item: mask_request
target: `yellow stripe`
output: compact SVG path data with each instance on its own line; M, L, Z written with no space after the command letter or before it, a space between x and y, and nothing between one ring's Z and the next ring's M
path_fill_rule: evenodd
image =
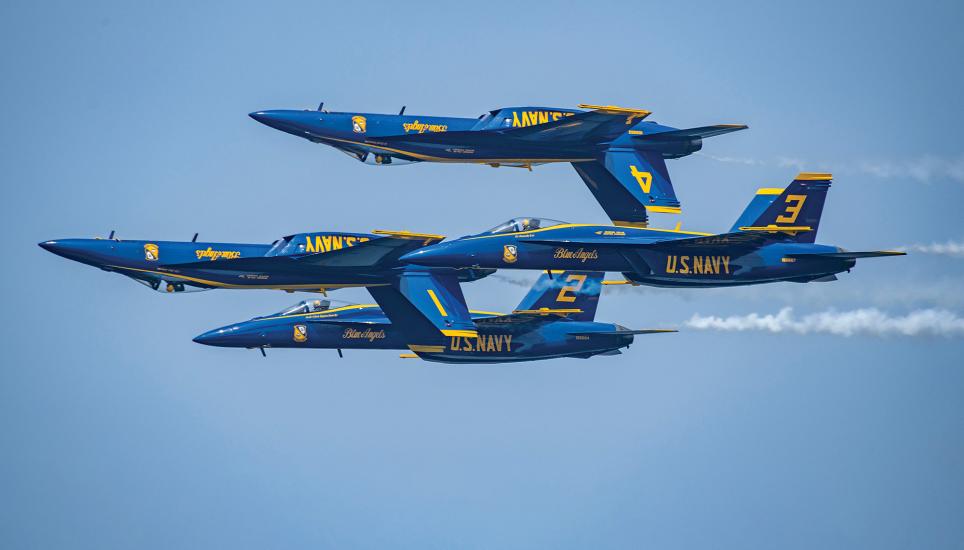
M831 180L832 178L832 173L813 173L801 172L794 180L805 180L812 181Z
M486 238L494 238L514 235L525 236L546 231L557 230L578 227L597 227L603 230L610 229L614 226L601 226L590 224L561 224L558 225L537 229L518 232L511 232L487 235L481 235L470 237L466 237L465 240L472 240ZM634 227L638 230L651 231L670 232L698 236L708 236L715 235L712 233L699 232L643 227Z
M473 338L478 336L478 332L474 330L441 330L443 335L451 337L456 336Z
M631 284L631 282L626 280L605 280L601 283L604 285L618 285Z
M564 309L566 308L558 309L541 308L537 310L516 310L512 312L515 314L537 314L541 315L552 314L558 314L562 315L566 314L581 313L583 310L576 308Z
M505 314L498 312L492 312L476 310L470 310L470 313L482 315L501 316Z
M784 189L782 188L759 188L756 193L758 195L779 195L783 193Z
M648 228L648 222L639 222L623 221L613 220L613 223L615 226L622 227Z
M419 233L404 231L374 230L373 230L372 233L393 236L401 238L426 239L441 240L447 238L443 235Z
M812 228L808 226L778 226L773 224L765 226L752 226L740 227L739 230L744 231L759 231L768 232L785 231L791 232L812 231Z
M660 213L664 213L681 214L681 207L650 206L646 205L645 207L648 212Z
M440 302L435 293L432 289L428 289L427 292L430 297L434 303L440 313L443 317L447 317L447 313Z
M444 351L444 346L438 345L419 345L409 344L408 346L411 351L418 353L440 353Z
M417 359L419 355L412 353L403 353L399 355L399 358L406 359Z
M648 116L652 112L647 110L628 108L610 105L605 106L588 104L578 104L577 107L581 108L601 111L609 113L632 114L642 117Z

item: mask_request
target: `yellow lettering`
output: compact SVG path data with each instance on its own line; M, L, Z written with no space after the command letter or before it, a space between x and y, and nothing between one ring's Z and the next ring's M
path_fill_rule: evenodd
M723 256L722 259L725 271L728 275L730 273L729 266L730 257L728 256Z
M316 250L314 246L313 245L312 240L310 236L306 236L306 251L310 253L316 252Z
M522 126L522 123L520 122L519 117L517 112L513 112L513 122L512 126L514 127L518 127Z
M486 351L488 352L492 352L496 351L495 338L495 336L494 336L489 335L487 339L487 344Z
M539 112L539 122L540 124L549 122L549 116L548 112Z
M340 236L333 236L331 237L332 241L332 250L335 250L342 249L342 237Z
M315 236L315 246L316 252L326 252L328 251L324 244L322 236Z
M345 245L346 247L350 247L354 245L356 239L357 238L349 236L345 236L347 237L344 237Z
M506 350L507 352L511 352L511 343L512 335L505 335L505 342Z
M689 258L688 256L680 256L679 259L680 266L679 273L682 274L689 274L689 268L688 264Z
M676 272L676 266L677 260L676 256L672 255L667 255L666 273L671 274Z
M703 258L700 256L693 256L693 274L703 274Z

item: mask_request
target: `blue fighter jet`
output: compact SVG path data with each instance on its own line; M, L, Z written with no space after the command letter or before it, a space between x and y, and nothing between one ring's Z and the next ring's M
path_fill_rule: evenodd
M290 235L269 244L249 244L206 242L188 242L125 240L114 238L113 231L108 239L67 239L42 242L39 246L60 256L129 277L155 290L173 292L219 288L240 289L273 289L322 292L332 289L390 283L402 268L399 257L419 247L441 241L443 236L397 231L375 231L371 233L316 232ZM454 277L470 281L493 272L489 270L468 275L452 273ZM435 270L434 274L443 279L450 276Z
M623 226L646 226L648 212L679 213L680 207L664 160L682 157L702 149L702 139L747 128L743 125L726 124L680 129L645 120L651 111L618 107L580 104L584 110L542 107L515 107L496 109L476 118L420 116L404 115L404 107L398 115L324 111L323 104L316 111L274 110L252 112L250 116L261 123L296 136L334 147L363 162L384 165L424 161L487 164L493 166L531 167L543 163L570 162L614 223Z
M546 219L524 218L512 220L483 233L418 249L403 256L402 261L424 266L468 268L553 269L588 269L622 272L629 283L666 287L720 287L785 281L803 282L836 280L836 274L850 270L859 258L904 255L895 251L850 252L838 247L814 244L826 195L831 183L831 174L802 173L785 189L760 189L728 233L716 234L663 229L570 224Z
M291 348L337 349L340 356L342 349L400 349L415 352L401 356L447 363L506 363L564 357L586 358L597 355L615 355L633 342L634 335L676 331L672 330L630 330L615 324L595 322L594 317L603 282L603 272L558 272L542 275L512 314L467 310L475 329L462 334L444 335L437 332L435 323L410 308L409 298L393 287L369 287L378 304L363 304L331 308L326 300L305 301L275 314L225 326L199 335L193 341L214 346L248 348Z

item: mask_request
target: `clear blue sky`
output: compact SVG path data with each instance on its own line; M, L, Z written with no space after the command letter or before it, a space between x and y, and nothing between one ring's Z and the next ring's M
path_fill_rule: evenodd
M52 238L104 236L113 228L124 238L266 241L297 231L399 229L461 235L521 214L600 223L605 217L569 166L521 170L435 165L377 168L259 125L246 113L267 108L314 108L322 99L330 109L474 116L501 105L606 103L651 109L657 121L681 127L746 122L751 130L708 140L704 154L670 163L685 208L684 229L727 230L757 186L784 186L800 168L836 173L819 240L857 250L964 239L964 148L960 136L964 13L957 2L759 3L575 2L534 8L518 2L362 3L45 3L13 0L0 5L3 287L0 389L0 546L15 548L640 548L961 548L964 544L964 341L960 337L793 334L684 330L676 335L641 337L624 356L497 367L428 365L380 352L268 352L206 348L190 342L200 331L284 307L299 297L270 291L219 291L172 297L42 251L35 243ZM769 314L792 306L796 315L874 307L893 317L928 308L964 313L964 259L915 253L909 257L865 261L835 283L702 291L620 289L604 293L597 317L632 327L680 326L693 315ZM510 272L466 288L473 307L506 310L517 303L534 274ZM367 302L364 291L346 291L335 298Z

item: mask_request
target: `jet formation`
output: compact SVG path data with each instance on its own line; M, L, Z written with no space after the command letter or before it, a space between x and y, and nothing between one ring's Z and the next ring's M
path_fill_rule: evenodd
M613 225L567 223L539 217L518 217L481 233L448 240L444 235L382 230L360 233L325 230L291 234L269 243L197 242L197 235L190 241L131 240L114 238L48 240L38 245L54 254L132 279L154 290L171 293L216 289L269 289L322 294L325 298L305 300L280 312L230 324L198 335L193 341L210 346L251 349L286 348L354 350L402 350L403 356L444 363L507 363L566 357L585 358L619 354L639 335L674 332L673 328L635 329L594 320L602 289L611 284L704 288L783 282L828 282L853 269L858 259L903 255L895 250L852 251L815 242L832 175L824 173L799 173L786 188L760 188L727 232L713 233L650 228L648 212L679 214L682 210L665 162L701 150L702 139L747 128L741 124L720 124L680 130L648 120L649 110L579 104L580 109L536 107L494 109L477 118L404 115L405 107L397 115L326 111L322 103L316 110L267 110L250 113L251 118L278 130L338 149L363 162L382 166L422 162L462 163L527 168L554 162L570 162L610 219ZM501 268L542 272L522 302L508 314L468 308L461 286L486 277ZM327 292L346 287L365 287L375 303L332 307ZM619 274L621 279L605 280L606 272Z

